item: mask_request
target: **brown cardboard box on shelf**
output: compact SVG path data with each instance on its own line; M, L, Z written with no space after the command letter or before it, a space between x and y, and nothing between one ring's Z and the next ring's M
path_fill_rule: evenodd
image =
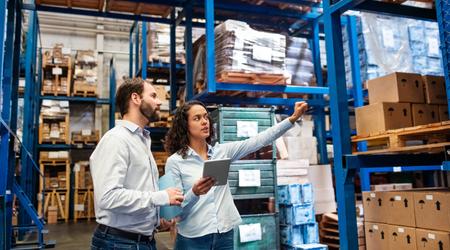
M447 104L447 100L445 82L445 78L441 76L432 76L426 75L428 76L423 76L424 81L425 91L426 102L429 104L443 104L443 105Z
M364 220L370 222L384 223L388 222L386 221L387 217L385 213L386 211L386 204L387 204L385 199L386 195L385 192L363 192L362 195L363 199L364 215Z
M365 233L366 249L369 250L385 250L389 248L388 233L389 226L385 224L366 222L365 223Z
M419 250L431 250L450 249L450 233L448 232L436 231L425 229L421 229L417 228L416 230L417 248Z
M449 120L448 106L446 105L439 105L439 120L441 121L445 121Z
M405 226L414 227L416 226L414 208L414 192L406 191L392 191L390 192L386 192L384 198L386 206L384 208L387 222L390 224Z
M413 125L416 126L422 125L439 122L439 110L438 105L420 104L412 104L412 111Z
M401 128L408 127L412 126L411 105L410 103L378 103L360 107L355 109L356 117L356 124L357 134L362 136L367 135L374 134L385 131L391 129L396 129Z
M431 190L429 191L418 191L414 192L415 219L418 228L423 228L444 231L450 232L450 190L443 191L445 190Z
M57 222L58 208L55 206L49 206L48 208L47 219L47 223L50 224L56 224Z
M369 103L372 104L382 102L400 102L421 103L425 103L424 92L424 88L422 76L418 74L406 73L401 73L397 72L385 76L373 79L368 81L368 85Z
M389 225L388 228L388 238L389 244L388 242L389 248L391 250L401 250L405 249L410 250L416 250L417 248L416 233L416 229L411 227L407 227L394 225Z

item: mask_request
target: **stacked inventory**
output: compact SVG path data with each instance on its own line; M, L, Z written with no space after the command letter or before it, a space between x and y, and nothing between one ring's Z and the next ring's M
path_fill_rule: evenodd
M47 143L52 144L69 144L69 103L66 101L42 100L41 111L39 123L39 144L43 144Z
M314 204L314 197L312 183L306 183L304 184L296 184L282 185L278 186L278 202L280 206L280 216L281 230L280 228L281 241L285 249L309 249L308 247L312 244L318 245L319 241L319 236L318 225L315 219ZM326 245L321 246L323 247L316 249L327 249Z
M42 77L42 88L41 93L42 95L69 96L70 94L70 86L72 74L71 55L71 51L69 48L65 48L62 44L56 44L52 51L46 51L43 56L42 69L43 72Z
M443 143L447 142L447 134L436 134L436 127L444 128L448 119L447 104L447 98L445 92L445 81L443 77L429 76L422 76L418 74L404 73L393 73L386 76L374 79L368 81L369 105L355 109L356 117L356 127L358 136L353 138L355 143L362 140L370 140L374 139L381 140L381 136L389 137L396 136L395 141L390 140L387 146L390 150L407 146L409 140L423 140L429 149L430 144ZM414 126L418 136L412 137L413 129L402 130L402 128ZM409 137L404 136L403 133L408 133ZM435 127L429 131L428 127ZM382 145L377 142L377 146Z
M38 210L41 216L45 217L47 219L47 223L52 224L56 223L59 220L64 220L67 222L69 218L70 179L70 166L69 151L40 151L40 170L44 177L40 181L40 191L38 195Z
M89 167L89 162L85 161L81 161L74 164L74 169L73 169L75 177L74 192L74 203L73 201L74 209L73 207L74 215L74 220L76 223L78 219L85 219L90 220L95 217L92 179Z
M83 96L85 97L90 96L97 96L97 62L95 52L91 50L87 50L85 51L79 50L76 55L74 75L73 90L73 96Z
M295 85L302 85L307 86L312 82L314 71L314 67L312 59L312 52L309 48L308 42L305 38L287 37L286 44L286 51L285 66L287 75L290 75L289 83Z
M446 189L429 189L427 190L389 191L385 192L364 192L363 197L365 226L366 242L367 250L378 249L450 249L450 192Z
M275 161L272 146L264 148L265 152L260 151L255 155L260 156L266 156L266 159L256 160L256 156L249 160L242 160L234 162L231 166L229 176L229 183L232 194L243 221L234 231L234 249L276 249L279 243L278 239L279 235L278 230L278 216L276 204L274 200L276 197L276 177ZM212 113L216 136L211 143L225 143L243 140L256 135L258 133L270 127L274 122L273 110L265 108L230 108L220 107Z

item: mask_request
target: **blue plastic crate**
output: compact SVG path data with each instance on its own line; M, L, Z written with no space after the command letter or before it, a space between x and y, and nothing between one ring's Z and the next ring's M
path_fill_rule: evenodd
M304 237L303 233L305 228L301 225L295 226L289 225L285 225L287 226L280 226L280 238L281 244L290 245L295 245L304 244Z
M314 198L313 187L311 183L301 184L301 192L302 202L305 203L312 203L314 202Z
M302 226L303 234L302 232L303 238L304 245L305 244L319 243L319 230L318 225L317 223L313 223L311 224L307 224Z
M285 215L286 223L292 225L299 225L316 222L315 221L315 216L314 211L313 204L297 204L293 205L284 205L283 207Z
M301 195L301 185L299 184L292 184L288 185L282 185L278 186L278 200L279 204L298 204L302 202Z

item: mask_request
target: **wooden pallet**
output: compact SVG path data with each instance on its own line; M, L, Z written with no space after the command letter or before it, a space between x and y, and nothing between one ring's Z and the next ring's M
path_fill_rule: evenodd
M68 191L61 192L61 191L52 190L52 191L45 193L43 199L39 199L38 204L38 210L40 217L48 218L47 216L48 210L49 212L49 207L57 207L58 219L59 220L63 220L68 223L69 215L68 217L69 205L69 195L70 195ZM44 210L44 214L42 214L42 207Z
M150 15L154 15L163 17L167 17L172 9L172 7L164 5L160 5L143 3L123 0L106 0L106 11L124 12L133 13L137 15L145 14Z
M353 154L358 155L367 154L403 153L426 152L430 152L443 151L445 146L450 145L450 121L443 122L437 123L387 131L377 135L367 136L352 136ZM357 142L367 142L368 151L362 152L357 152Z
M74 210L74 222L76 222L81 219L85 219L88 221L95 218L94 203L94 194L92 189L87 189L89 190L75 190L74 193L74 204L73 202L74 207L73 212Z
M261 84L276 85L286 85L287 77L282 74L278 74L256 73L243 72L233 71L224 71L217 74L216 79L217 82L241 83Z
M72 144L86 144L84 145L93 144L97 144L99 140L99 132L97 129L93 134L89 135L82 135L81 132L72 132Z
M104 5L104 0L73 0L69 1L65 0L36 0L36 5L49 5L62 6L66 6L70 8L80 8L91 9L102 10Z
M58 92L52 91L46 91L42 90L41 93L41 95L46 96L69 96L67 92L62 91Z
M39 120L38 143L41 144L69 144L69 115L57 115L53 116L45 115L41 114ZM44 138L44 120L57 120L64 121L65 123L65 128L64 133L60 133L65 136L64 137L56 138Z
M73 96L93 97L96 97L97 95L97 86L84 83L74 83L73 88Z

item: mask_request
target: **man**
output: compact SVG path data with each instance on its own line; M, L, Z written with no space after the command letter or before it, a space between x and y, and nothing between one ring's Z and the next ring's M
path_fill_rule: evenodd
M91 249L156 249L153 235L158 227L163 230L172 224L159 218L159 206L170 205L180 205L184 198L180 190L176 188L170 188L160 191L158 187L158 171L156 163L150 150L151 142L149 132L144 129L149 122L159 120L159 111L161 103L153 86L149 83L139 78L127 79L118 89L116 95L116 103L124 120L116 121L116 126L105 134L90 157L90 165L94 186L94 199L96 219L99 225L93 235ZM200 181L196 188L202 188Z

